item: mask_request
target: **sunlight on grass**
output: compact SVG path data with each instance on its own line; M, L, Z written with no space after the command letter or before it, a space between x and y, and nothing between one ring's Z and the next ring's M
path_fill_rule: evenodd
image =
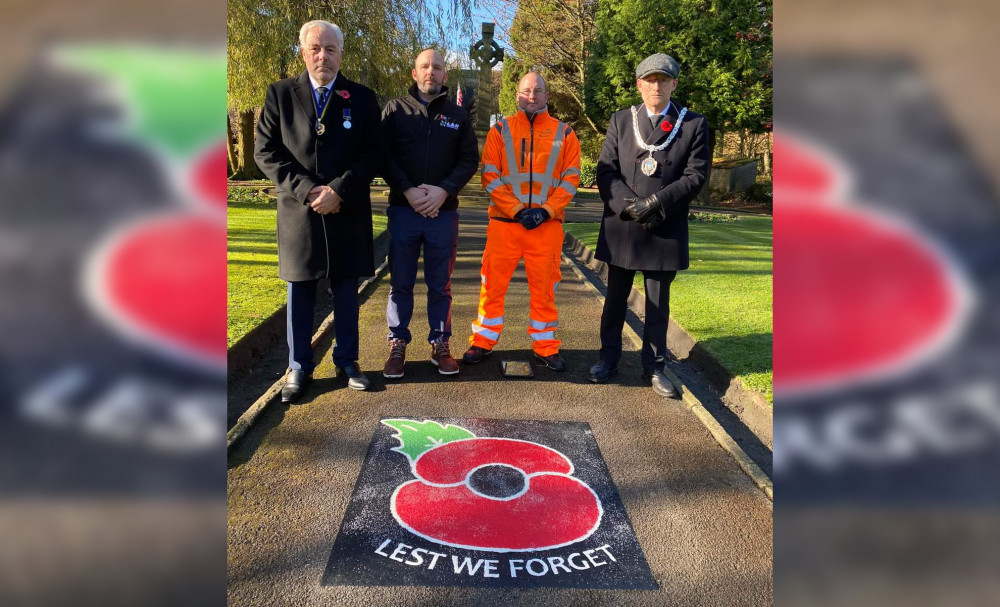
M717 357L727 369L739 377L748 388L763 393L773 405L772 243L772 218L744 216L740 221L732 223L690 223L690 269L679 272L671 287L671 316L697 340ZM567 224L564 228L593 250L596 246L599 224ZM642 291L642 274L637 272L635 283Z
M246 188L231 188L230 202L227 208L227 276L228 291L227 302L227 347L231 347L238 340L284 305L286 297L286 285L278 277L278 253L276 237L276 204L261 196L247 195ZM386 217L376 213L373 217L373 237L377 237L386 227Z

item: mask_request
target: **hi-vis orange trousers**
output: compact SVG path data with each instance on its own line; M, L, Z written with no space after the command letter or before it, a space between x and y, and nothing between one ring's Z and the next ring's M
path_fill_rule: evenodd
M472 323L472 334L469 339L470 345L490 350L495 347L503 329L505 295L511 278L520 260L524 259L530 297L529 325L526 331L532 340L533 351L542 357L557 353L561 342L555 338L555 331L558 326L558 316L555 304L555 291L561 279L561 253L563 238L563 230L561 221L548 220L533 230L527 230L519 223L509 223L493 219L489 222L481 272L481 288L477 320Z

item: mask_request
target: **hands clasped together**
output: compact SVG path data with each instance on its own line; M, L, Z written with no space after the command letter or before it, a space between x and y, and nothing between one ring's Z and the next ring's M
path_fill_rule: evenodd
M625 202L630 203L625 208L623 212L624 216L639 223L647 232L656 229L664 220L661 204L655 196L649 196L644 198L624 198Z
M328 186L323 185L312 188L307 196L307 201L312 209L319 214L334 214L339 212L342 200L338 193Z
M439 210L446 200L448 196L447 191L440 187L428 184L423 184L408 189L404 191L404 195L411 206L415 211L425 217L434 218L438 216Z
M538 227L545 221L549 219L549 213L544 209L540 207L533 207L526 209L522 209L515 214L514 219L518 220L526 229L531 230Z

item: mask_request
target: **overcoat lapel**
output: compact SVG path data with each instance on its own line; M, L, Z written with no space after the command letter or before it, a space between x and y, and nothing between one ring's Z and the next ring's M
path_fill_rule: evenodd
M636 120L639 128L639 132L644 142L652 136L653 131L651 123L647 115L644 105L640 103L636 108L637 115ZM642 152L641 148L638 148L638 141L637 143L638 152ZM631 115L629 117L631 120ZM632 126L630 122L630 127Z
M314 124L317 116L316 115L312 90L308 75L308 72L304 71L295 81L293 86L295 95L301 109L307 118L310 125Z

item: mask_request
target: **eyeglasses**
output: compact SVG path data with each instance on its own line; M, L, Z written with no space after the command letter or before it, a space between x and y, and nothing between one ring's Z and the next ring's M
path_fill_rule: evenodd
M537 97L547 92L542 89L529 89L527 90L522 90L518 91L519 94L526 97L533 95Z

